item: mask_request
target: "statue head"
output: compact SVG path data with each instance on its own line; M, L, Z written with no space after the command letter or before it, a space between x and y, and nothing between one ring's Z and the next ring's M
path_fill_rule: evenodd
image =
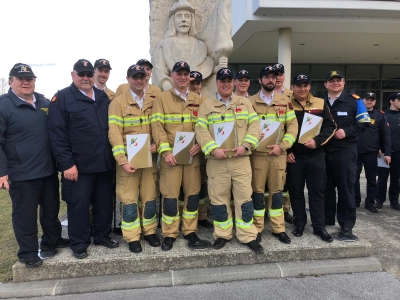
M197 37L197 33L195 23L195 8L189 3L185 0L180 0L174 4L171 8L169 14L169 21L167 30L165 34L165 38L170 37L176 36L178 32L180 33L189 34L190 36Z

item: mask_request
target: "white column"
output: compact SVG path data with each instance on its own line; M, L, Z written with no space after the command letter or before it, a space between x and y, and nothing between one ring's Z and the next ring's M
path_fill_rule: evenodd
M279 63L284 65L285 71L285 78L284 87L290 89L291 75L291 40L292 32L291 28L280 28L279 30L278 49L278 61Z

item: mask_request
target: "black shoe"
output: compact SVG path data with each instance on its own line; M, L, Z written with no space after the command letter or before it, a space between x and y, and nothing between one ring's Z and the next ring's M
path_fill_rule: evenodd
M134 241L129 243L128 244L129 250L134 253L138 253L142 252L142 248L141 245L139 241Z
M188 240L189 247L192 247L196 249L205 249L209 247L209 244L206 242L200 239L196 234L196 233L193 232L183 237L187 240Z
M87 257L88 256L86 248L79 248L74 251L73 250L73 255L78 259L82 259Z
M398 203L396 203L392 204L391 202L390 207L391 207L396 210L399 211L400 211L400 204Z
M377 202L375 202L375 204L373 206L378 209L382 209L383 207L383 203Z
M286 223L293 224L293 218L290 214L289 212L284 212L284 219Z
M226 243L230 241L231 240L228 240L224 238L217 238L214 243L212 247L215 249L220 249L224 247Z
M98 243L95 243L95 245L103 246L109 248L115 248L119 247L119 242L112 238L108 236L105 236L102 242Z
M248 243L245 244L253 251L257 253L259 252L263 252L263 247L255 240L252 241Z
M22 263L24 263L27 268L40 267L43 263L42 259L38 256L37 255L35 256L30 256L26 258L18 258L18 260Z
M319 236L322 240L329 243L333 241L333 239L331 235L324 229L316 231L313 231L314 235L315 235Z
M351 242L356 241L357 237L356 236L352 234L352 230L350 229L344 228L343 227L341 231L338 235L338 239L345 242Z
M48 250L41 250L38 255L42 260L50 258L54 256L57 252L57 250L55 249L50 249Z
M256 238L256 242L260 243L262 240L261 233L258 233Z
M282 233L272 233L273 236L278 237L279 241L286 244L290 244L291 242L291 240L285 232L280 232Z
M56 243L56 248L66 248L70 246L70 239L66 239L62 238Z
M378 213L378 212L377 208L373 205L366 205L365 208L371 212L374 213Z
M169 237L165 237L163 241L162 242L161 246L161 250L166 251L168 251L172 249L173 247L173 243L175 242L176 238Z
M160 242L160 241L156 235L157 234L149 234L151 235L144 236L144 240L148 241L149 245L153 247L159 247L161 243Z
M198 224L203 227L206 228L212 228L214 227L213 224L206 219L204 220L198 220Z
M302 226L296 226L293 232L292 232L294 236L299 237L301 237L303 235L304 229L306 227Z

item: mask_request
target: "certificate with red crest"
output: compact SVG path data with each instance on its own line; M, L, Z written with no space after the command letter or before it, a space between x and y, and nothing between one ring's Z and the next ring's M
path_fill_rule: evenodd
M173 154L175 157L177 164L191 164L193 160L193 158L190 154L190 149L194 146L195 140L195 132L183 132L177 131L175 135L175 138L173 148Z
M281 136L281 122L272 121L266 120L260 120L260 127L261 131L264 135L263 139L259 142L259 144L257 148L257 151L264 152L270 152L271 150L272 149L266 147L268 146L275 145L279 144Z
M152 155L150 149L150 134L134 134L132 135L126 135L127 154L128 160L131 164L139 169L142 168L147 168L152 167Z
M311 139L312 139L320 133L321 128L323 120L324 119L320 117L312 114L306 113L304 115L303 122L301 125L301 130L300 130L298 142L301 144L303 144L307 142Z
M221 123L215 124L213 126L214 134L214 138L216 143L219 147L221 149L230 150L235 148L237 144L237 133L235 125L235 122L225 122ZM231 151L229 151L224 154L228 157L232 157L235 153Z

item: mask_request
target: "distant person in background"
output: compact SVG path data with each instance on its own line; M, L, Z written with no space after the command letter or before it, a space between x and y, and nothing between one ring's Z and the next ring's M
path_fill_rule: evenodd
M104 91L112 102L116 94L106 86L106 84L109 78L110 72L112 69L108 60L104 59L99 59L95 61L94 68L95 72L94 73L94 79L95 81L94 86L99 89Z

